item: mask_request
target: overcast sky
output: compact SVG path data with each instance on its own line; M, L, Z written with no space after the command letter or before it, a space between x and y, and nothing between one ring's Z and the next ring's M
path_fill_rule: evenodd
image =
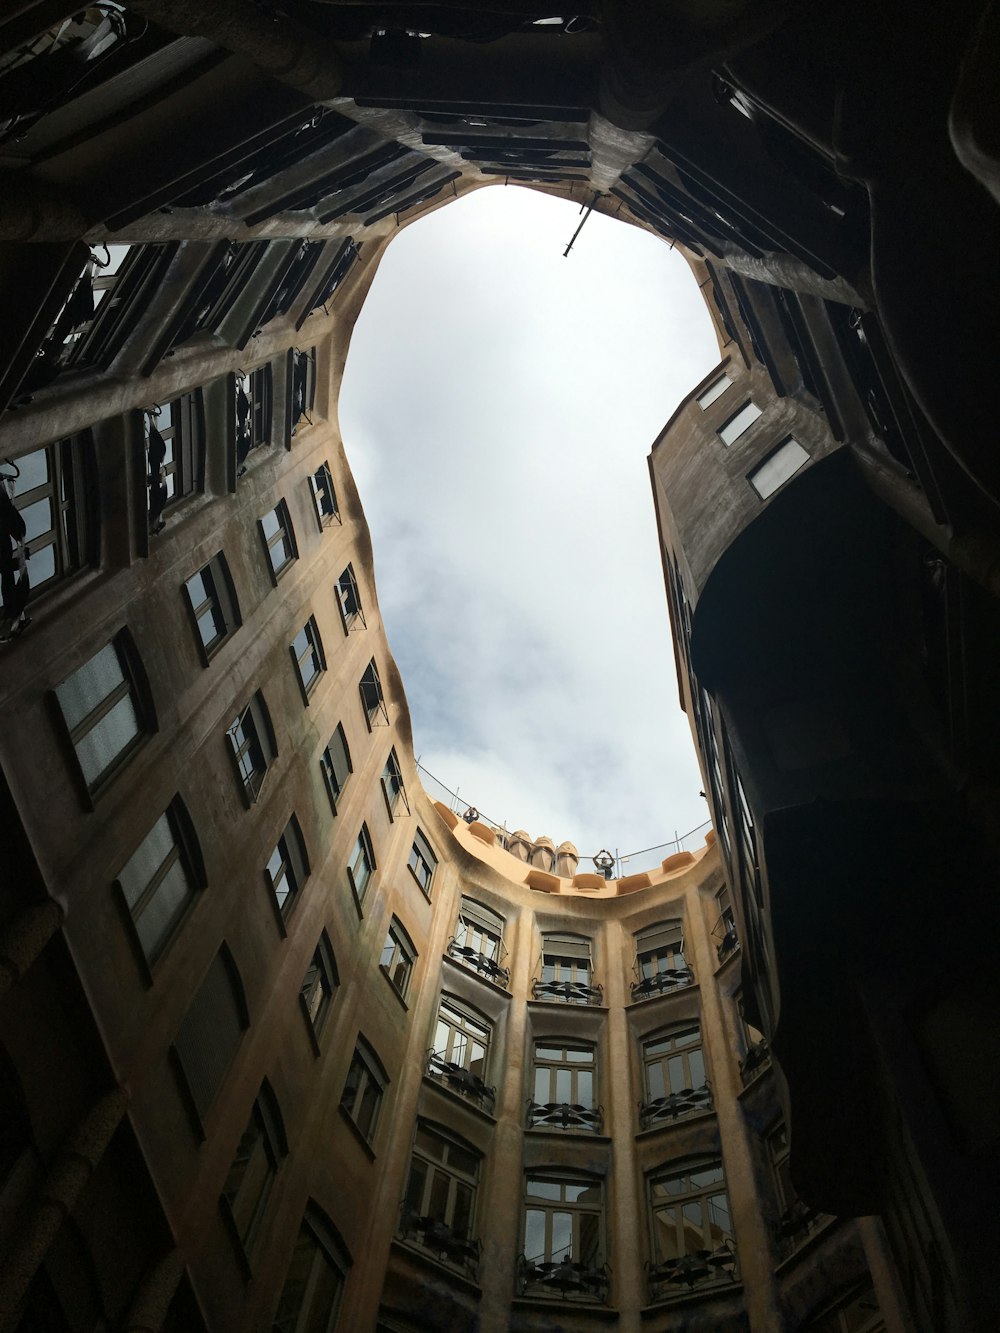
M677 401L720 360L709 319L686 262L653 236L592 213L568 259L562 253L580 218L575 204L511 186L476 191L408 227L390 245L357 323L339 402L342 433L372 532L379 603L412 712L416 755L427 769L495 822L576 843L582 856L606 847L626 852L665 842L708 818L687 721L679 705L646 457Z

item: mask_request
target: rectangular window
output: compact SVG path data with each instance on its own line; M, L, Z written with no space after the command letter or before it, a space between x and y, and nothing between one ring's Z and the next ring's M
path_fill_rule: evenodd
M694 982L693 973L685 958L682 925L679 920L659 923L636 934L635 938L636 954L635 970L636 978L632 986L632 1000L635 1002Z
M401 1234L408 1241L430 1251L440 1260L474 1276L479 1260L479 1242L472 1239L479 1168L481 1157L475 1149L457 1136L448 1135L418 1123L401 1219Z
M288 1153L279 1105L266 1079L254 1103L248 1123L237 1148L223 1191L227 1213L244 1255L248 1255L261 1229L268 1199L282 1159Z
M227 636L241 623L238 606L227 563L220 551L208 564L187 580L184 585L197 632L199 648L205 665Z
M566 1043L560 1039L537 1041L534 1050L533 1095L528 1105L528 1126L601 1132L601 1111L597 1105L596 1048L590 1043Z
M505 988L509 986L509 969L502 965L506 952L502 937L505 921L500 915L474 900L462 897L454 938L448 944L448 954L477 973Z
M341 1106L366 1140L371 1143L375 1134L381 1103L388 1080L383 1067L371 1047L360 1037L350 1066L341 1101Z
M405 999L417 954L411 940L399 921L393 916L384 945L379 965L388 979L401 998Z
M321 529L333 523L341 521L339 509L331 472L328 464L324 462L321 466L309 479L311 491L318 521Z
M260 519L260 529L272 577L275 582L297 557L297 551L292 525L284 500Z
M378 725L389 725L389 720L377 667L374 658L370 662L359 684L359 690L369 730Z
M331 1333L335 1328L351 1260L331 1222L315 1204L310 1202L307 1206L291 1258L272 1327L272 1333Z
M652 1175L648 1180L652 1259L649 1273L651 1302L676 1292L685 1293L696 1287L731 1281L735 1278L736 1259L735 1243L722 1165L718 1160L707 1160Z
M353 626L366 627L357 584L352 565L349 564L340 576L335 590L339 606L345 633L349 632Z
M409 815L409 805L405 789L401 770L396 752L393 747L388 755L381 779L383 793L390 818L393 819L402 811Z
M293 349L292 356L290 404L291 416L291 434L293 438L304 423L312 425L312 414L314 410L316 379L316 347L305 350Z
M237 768L248 802L257 801L268 768L276 754L270 720L262 695L258 690L241 714L237 716L227 731L228 737Z
M533 982L533 998L570 1004L589 1005L602 1003L602 987L592 984L591 941L585 937L569 934L551 934L543 935L542 976Z
M164 513L173 504L202 487L204 452L200 390L195 390L163 405L146 409L143 413L147 474L147 501L150 533L158 533L165 525Z
M308 862L299 823L293 814L266 865L265 873L281 918L286 921L298 894L308 875Z
M320 758L320 764L333 812L337 814L337 805L344 788L353 770L350 754L342 724L338 724Z
M707 1078L699 1024L690 1023L681 1027L656 1034L642 1042L642 1055L645 1098L639 1109L641 1127L645 1129L700 1111L711 1110L713 1103Z
M348 879L358 905L362 903L375 868L375 860L373 848L367 825L363 823L347 868Z
M523 1255L520 1264L520 1285L523 1293L551 1296L559 1300L592 1300L605 1303L608 1297L609 1282L602 1237L603 1201L602 1184L598 1179L568 1174L564 1175L530 1175L527 1180Z
M148 730L137 686L140 668L126 631L119 635L57 687L55 693L87 787L92 792L101 784L135 747L144 732Z
M89 434L79 434L4 462L0 474L25 525L24 541L29 557L27 569L32 593L37 593L51 583L87 563L90 537L88 483L91 479Z
M195 1111L201 1118L210 1106L235 1055L248 1020L241 982L229 950L224 946L215 957L190 1006L174 1041L174 1049Z
M716 943L717 955L720 963L734 954L739 947L739 936L728 886L717 892L716 901L719 916L711 932Z
M419 828L416 832L408 861L408 867L420 886L425 895L430 896L431 888L437 863L437 859L427 839Z
M159 958L193 901L196 891L205 883L196 881L188 848L193 845L194 834L185 808L179 798L175 798L119 872L116 882L127 906L146 960L151 966Z
M711 383L697 398L698 405L705 410L721 397L731 385L732 381L727 374L722 374Z
M326 666L319 630L314 617L310 617L299 632L290 648L291 654L296 666L300 684L306 704Z
M793 438L788 438L756 468L748 474L748 479L756 492L763 499L769 498L794 474L809 461L809 456L805 449Z
M462 1095L492 1112L495 1100L495 1089L485 1084L493 1025L487 1018L462 1001L452 996L443 996L440 1004L432 1052L429 1058L428 1073Z
M323 930L302 983L300 995L304 1009L314 1034L318 1037L321 1031L339 983L338 974L333 950L327 932Z
M746 401L734 415L730 417L718 431L720 437L726 446L730 446L748 430L757 420L761 415L761 409L751 401Z
M236 376L235 384L236 440L236 466L237 476L245 475L247 463L251 451L269 446L272 436L272 375L270 363L249 372L243 372Z

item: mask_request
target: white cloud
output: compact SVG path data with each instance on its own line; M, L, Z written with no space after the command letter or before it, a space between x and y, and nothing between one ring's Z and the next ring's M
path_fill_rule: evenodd
M650 235L592 213L568 260L561 254L579 219L575 205L524 190L493 188L466 197L406 229L386 253L352 341L339 409L345 442L372 530L380 604L413 714L416 749L426 767L492 818L593 851L605 844L631 850L666 841L707 817L686 720L680 711L645 455L681 396L718 361L717 346L700 295L685 262Z

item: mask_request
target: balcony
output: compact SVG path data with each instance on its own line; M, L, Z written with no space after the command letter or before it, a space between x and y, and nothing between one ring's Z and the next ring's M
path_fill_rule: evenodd
M692 970L686 966L679 968L669 968L655 973L632 984L632 1003L692 984L694 979Z
M728 1283L736 1280L736 1253L727 1243L711 1251L706 1249L694 1250L678 1257L646 1266L650 1303L662 1301L680 1293L689 1293L696 1288L724 1282Z
M447 954L467 968L506 990L509 989L509 970L494 959L467 946L458 944L454 936L447 944Z
M769 1066L770 1060L769 1048L766 1039L762 1038L749 1046L745 1056L739 1063L739 1070L743 1084L746 1086L756 1078Z
M473 1282L477 1281L481 1246L480 1240L459 1235L443 1220L431 1216L422 1217L404 1209L401 1219L399 1234L401 1239L426 1251L439 1261L461 1272Z
M783 1259L787 1257L800 1247L810 1236L832 1220L829 1214L821 1213L807 1205L800 1199L796 1198L785 1210L779 1218L775 1227L775 1235L778 1249Z
M735 953L740 948L740 943L738 935L735 928L730 928L725 933L717 946L717 956L720 964Z
M602 1107L590 1108L578 1104L560 1103L539 1104L529 1099L527 1110L527 1128L551 1128L589 1132L599 1134L602 1128L603 1112Z
M553 1262L528 1261L522 1253L518 1260L518 1294L539 1294L556 1296L562 1299L584 1299L607 1305L610 1283L610 1271L607 1264L595 1265L574 1262L568 1258Z
M535 1000L587 1006L599 1006L603 1004L603 987L599 985L591 985L578 981L545 981L536 978L532 983L532 998Z
M706 1081L701 1087L694 1089L686 1089L639 1104L639 1117L640 1125L643 1130L654 1127L667 1121L674 1121L701 1111L712 1111L714 1107L710 1083Z
M428 1076L439 1082L491 1114L495 1104L495 1088L485 1084L483 1080L463 1066L449 1061L437 1052L428 1051L426 1072Z

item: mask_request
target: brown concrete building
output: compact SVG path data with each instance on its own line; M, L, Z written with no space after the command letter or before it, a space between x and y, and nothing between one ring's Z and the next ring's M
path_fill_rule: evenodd
M70 9L60 0L19 0L0 17L0 589L0 811L0 1330L582 1329L992 1332L1000 1133L992 950L997 844L996 576L998 480L991 382L997 301L996 23L978 3L916 16L910 6L751 6L588 4L572 19L529 6L144 1ZM381 253L398 227L464 191L497 180L526 183L617 216L683 246L718 324L723 363L679 411L653 456L683 691L704 764L721 846L638 882L581 879L569 847L521 839L506 852L428 801L416 777L404 694L380 626L368 534L340 440L335 405L351 329Z

